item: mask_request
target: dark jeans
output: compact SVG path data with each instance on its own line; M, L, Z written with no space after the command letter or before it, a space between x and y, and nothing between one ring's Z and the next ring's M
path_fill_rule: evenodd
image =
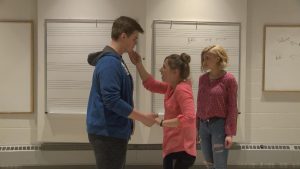
M96 161L97 169L123 169L125 168L126 156L128 141L124 139L113 138L113 137L100 136L89 134L88 137L91 144L94 150Z
M179 152L171 153L167 155L166 155L163 161L163 168L166 169L187 169L191 167L194 163L196 158L195 156L190 155L183 151Z
M199 131L201 140L201 150L203 154L205 161L206 167L209 169L227 169L228 148L227 150L224 145L225 141L225 120L221 118L215 118L209 121L200 121Z

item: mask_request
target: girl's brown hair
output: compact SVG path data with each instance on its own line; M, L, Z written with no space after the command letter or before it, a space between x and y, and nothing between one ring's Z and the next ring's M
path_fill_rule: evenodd
M172 70L178 69L180 73L180 77L182 80L186 80L189 77L190 73L190 68L189 64L191 60L191 57L185 53L183 53L179 55L177 54L173 54L166 57L165 59Z

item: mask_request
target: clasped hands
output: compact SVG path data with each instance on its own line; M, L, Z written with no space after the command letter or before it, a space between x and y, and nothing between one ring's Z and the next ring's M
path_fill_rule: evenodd
M158 114L156 113L146 113L148 114L144 114L144 118L145 117L143 121L141 121L143 124L149 127L153 126L155 123L159 125L161 121L161 119L160 119Z

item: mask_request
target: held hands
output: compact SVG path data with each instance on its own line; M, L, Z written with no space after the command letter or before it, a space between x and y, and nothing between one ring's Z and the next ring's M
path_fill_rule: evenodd
M133 51L129 51L128 54L131 61L134 65L138 65L137 64L142 62L141 56L136 52L132 50Z
M158 114L154 113L148 113L144 115L145 117L145 118L142 122L143 124L149 127L151 127L156 121L155 120L158 116Z
M155 122L157 125L161 125L160 124L162 120L163 119L161 119L158 117L155 118Z

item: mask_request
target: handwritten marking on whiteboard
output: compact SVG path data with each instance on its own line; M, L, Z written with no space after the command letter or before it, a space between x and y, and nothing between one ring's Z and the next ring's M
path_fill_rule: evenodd
M277 61L289 59L294 60L300 59L300 55L292 54L291 55L285 56L283 56L279 55L275 56L275 60Z
M275 59L278 60L282 59L282 56L278 55L280 56L276 56Z
M214 41L215 42L221 41L225 41L228 39L221 37L223 38L205 38L204 41L209 42L210 42L210 43Z
M212 42L212 38L206 38L204 41Z
M283 43L284 42L289 41L290 38L288 37L285 38L281 37L278 41L279 43Z
M282 37L277 40L279 44L280 43L287 43L291 45L292 46L300 46L300 42L297 42L290 39L290 37Z
M292 60L299 59L300 59L300 55L298 55L292 54L294 55L290 55L290 57Z
M196 38L192 37L188 37L187 40L187 44L191 44L191 43L196 41Z

